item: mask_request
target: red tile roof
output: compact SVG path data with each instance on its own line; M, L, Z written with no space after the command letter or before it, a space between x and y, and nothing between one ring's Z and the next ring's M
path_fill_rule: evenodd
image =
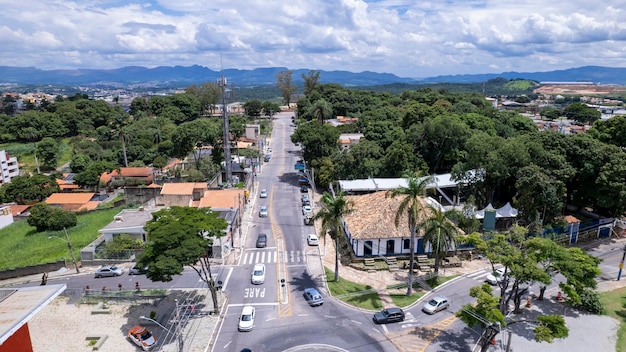
M68 204L74 204L83 205L91 201L95 194L96 193L53 193L44 201L48 204L55 204L59 205Z
M244 190L242 189L225 189L221 190L208 190L204 192L204 196L200 200L199 208L204 208L208 207L217 209L234 208L239 208L240 205L239 200L243 202Z
M153 168L149 167L122 167L118 170L114 170L109 173L103 173L100 178L101 182L107 183L114 177L125 177L146 178L152 180L153 176Z

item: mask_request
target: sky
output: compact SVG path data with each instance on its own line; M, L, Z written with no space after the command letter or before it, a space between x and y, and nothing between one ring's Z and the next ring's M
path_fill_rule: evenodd
M110 69L128 66L202 66L214 70L277 67L312 70L392 73L400 77L425 78L440 75L516 72L539 72L586 66L626 67L626 3L622 0L591 1L587 0L451 0L429 1L407 0L44 0L0 0L0 66L35 67L41 69Z

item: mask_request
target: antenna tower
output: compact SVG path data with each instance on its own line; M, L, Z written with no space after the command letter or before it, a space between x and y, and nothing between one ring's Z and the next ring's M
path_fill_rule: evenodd
M222 106L223 128L224 158L225 164L226 188L230 188L232 185L232 162L231 153L230 138L229 123L227 111L226 98L226 89L227 81L224 75L222 70L221 78L219 84L222 90Z

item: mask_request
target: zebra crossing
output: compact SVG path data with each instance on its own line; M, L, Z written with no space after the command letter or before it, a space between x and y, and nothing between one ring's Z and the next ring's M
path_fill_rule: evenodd
M467 277L477 281L484 282L486 278L491 272L489 269L484 269L477 271L467 275L465 276Z
M246 251L243 256L242 263L243 265L250 264L255 264L262 263L266 264L276 263L278 258L278 252L274 250L275 251L260 251L254 250L252 251ZM298 263L305 264L305 253L302 251L284 251L283 256L285 263Z

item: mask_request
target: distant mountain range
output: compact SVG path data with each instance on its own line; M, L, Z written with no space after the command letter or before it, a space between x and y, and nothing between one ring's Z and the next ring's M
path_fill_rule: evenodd
M222 73L201 66L164 66L153 68L132 66L114 69L43 70L31 67L18 67L0 66L0 84L35 85L47 84L73 86L81 85L98 86L128 86L135 85L180 87L204 82L220 80ZM581 81L605 84L626 85L626 68L615 68L595 66L583 67L544 72L509 72L486 74L471 74L440 76L420 79L399 77L393 74L370 72L327 71L319 70L321 83L336 83L346 86L371 86L396 83L422 84L435 83L471 83L484 82L490 79L500 77L508 79L527 79L541 82L548 81ZM284 66L250 70L228 69L222 71L229 83L239 87L272 85L276 85L276 73L287 70ZM292 81L298 86L303 80L301 75L309 73L310 69L298 69L293 71Z

